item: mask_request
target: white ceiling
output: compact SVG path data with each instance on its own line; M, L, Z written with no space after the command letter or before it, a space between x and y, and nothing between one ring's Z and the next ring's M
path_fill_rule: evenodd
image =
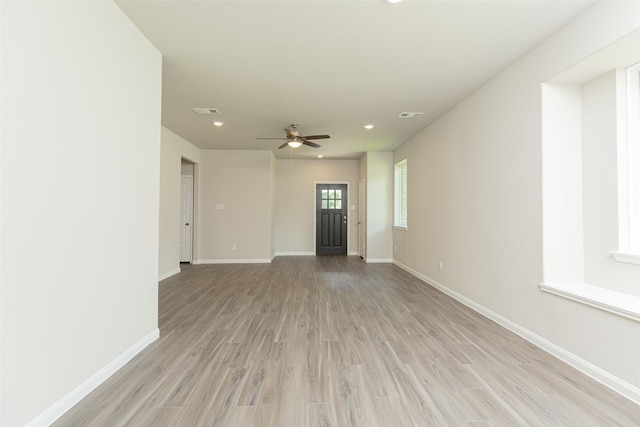
M542 0L534 1L427 1L407 0L396 5L379 0L208 1L119 0L119 6L163 55L162 122L164 126L202 149L272 149L278 158L311 158L321 153L327 158L359 158L363 152L394 149L587 8L593 1ZM256 140L256 137L284 137L283 128L298 122L302 134L330 134L332 139L320 140L321 148L276 149L283 141ZM195 115L192 107L216 107L221 115ZM407 112L425 112L421 119L397 119L398 114ZM375 128L369 131L362 128L365 123L375 123ZM214 119L226 123L220 129L212 125Z

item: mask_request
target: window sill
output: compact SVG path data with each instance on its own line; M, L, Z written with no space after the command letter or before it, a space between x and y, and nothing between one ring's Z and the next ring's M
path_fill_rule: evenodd
M640 264L640 254L628 253L620 252L616 251L612 251L611 254L617 262L621 262L635 264Z
M640 297L630 295L582 283L541 283L539 286L542 291L546 292L572 300L621 316L640 322Z
M398 230L402 230L406 231L407 229L407 227L405 226L399 226L395 225L391 228Z

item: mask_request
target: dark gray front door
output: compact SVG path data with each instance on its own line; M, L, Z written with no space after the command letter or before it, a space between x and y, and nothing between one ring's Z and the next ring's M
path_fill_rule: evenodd
M316 255L347 255L347 215L348 209L347 188L347 184L316 184Z

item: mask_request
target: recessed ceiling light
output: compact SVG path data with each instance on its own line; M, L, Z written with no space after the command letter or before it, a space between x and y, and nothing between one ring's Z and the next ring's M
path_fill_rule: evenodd
M385 0L385 2L389 3L394 4L401 2L403 0Z
M373 124L365 124L363 127L368 130L372 129L372 127L373 129L375 125Z
M321 154L317 155L317 158L321 158L325 157Z
M218 127L223 126L224 122L220 121L216 121L212 122L213 124L214 125Z

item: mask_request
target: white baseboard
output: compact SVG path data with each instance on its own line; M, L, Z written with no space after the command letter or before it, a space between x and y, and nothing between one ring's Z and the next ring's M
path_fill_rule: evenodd
M161 281L166 279L170 277L180 273L181 271L180 267L163 274L159 276L158 281Z
M314 256L317 254L314 252L306 252L302 251L304 252L278 252L277 251L276 256Z
M156 328L115 359L86 380L77 387L26 425L26 427L40 427L49 426L59 418L67 411L122 367L145 348L159 337L159 329Z
M278 252L277 251L276 256L316 256L316 252L311 252L303 251L301 252ZM351 256L359 256L359 252L349 252L348 255ZM391 263L391 260L387 261Z
M228 259L206 260L194 260L192 264L243 264L266 263L271 263L271 258L265 258L263 259Z
M393 263L393 260L391 259L382 259L366 258L365 261L367 263Z
M421 280L446 294L480 314L494 321L512 332L572 366L597 381L636 403L640 405L640 388L634 386L591 363L523 327L452 290L432 279L399 262L394 259L393 263Z

